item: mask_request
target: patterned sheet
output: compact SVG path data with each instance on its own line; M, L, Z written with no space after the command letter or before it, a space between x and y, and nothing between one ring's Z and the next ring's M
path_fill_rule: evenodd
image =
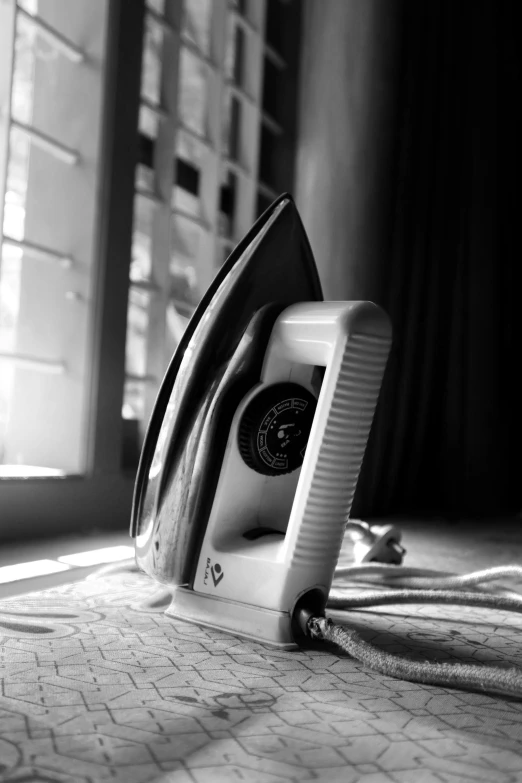
M168 618L163 613L165 603L156 586L142 574L117 574L0 602L0 780L31 783L117 781L124 783L220 783L224 781L363 783L456 783L462 781L488 783L522 783L522 702L402 682L367 671L359 663L326 650L279 651ZM349 620L365 637L387 650L422 659L521 664L522 616L474 609L412 606L350 613Z

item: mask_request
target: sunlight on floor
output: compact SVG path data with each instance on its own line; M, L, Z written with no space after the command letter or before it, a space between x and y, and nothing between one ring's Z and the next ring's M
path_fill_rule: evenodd
M69 570L70 566L59 562L47 559L46 559L0 567L0 584L55 573L62 571Z
M59 562L73 566L84 567L95 565L99 565L128 559L134 557L134 547L130 546L116 546L97 549L59 557L57 558Z
M22 545L19 551L12 552L9 558L7 547L2 553L0 560L6 565L0 565L0 597L31 592L60 584L65 584L79 581L95 571L99 566L115 563L134 558L134 546L121 544L92 548L93 543L114 543L100 537L97 541L82 540L72 544L66 540L60 540L43 544L39 552L37 543ZM43 554L44 558L30 559L36 554ZM129 539L120 535L115 542ZM87 548L85 543L90 543L91 547Z

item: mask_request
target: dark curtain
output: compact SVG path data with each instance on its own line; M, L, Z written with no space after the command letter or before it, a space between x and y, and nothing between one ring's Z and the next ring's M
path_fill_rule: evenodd
M381 287L373 297L390 313L394 328L394 344L352 512L355 517L396 513L447 515L509 514L522 508L522 357L521 298L522 294L520 196L522 188L520 99L522 92L517 2L486 0L471 2L407 0L402 5L401 39L392 200L388 228L389 254L380 272Z

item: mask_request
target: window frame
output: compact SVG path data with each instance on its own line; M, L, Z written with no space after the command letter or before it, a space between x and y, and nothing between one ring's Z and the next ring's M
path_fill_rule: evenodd
M138 123L141 100L142 53L147 9L147 0L111 0L109 6L101 162L103 173L100 196L97 253L98 258L94 288L95 309L92 334L92 364L87 445L87 472L82 476L0 478L0 540L47 537L53 535L125 528L129 522L136 465L124 468L124 445L130 434L122 412L126 374L125 362L135 187L135 173L140 157ZM271 186L259 179L260 145L256 143L248 174L248 198L243 198L229 238L218 234L219 204L210 204L207 213L212 230L214 273L223 260L222 251L231 249L251 225L260 194L271 200L293 184L293 154L288 158L288 144L293 145L294 126L290 127L280 151L286 163L285 177ZM161 307L149 340L157 347L149 354L147 372L156 379L147 391L149 413L165 367L164 318ZM215 128L215 166L203 176L220 181L222 165L240 177L245 177L245 170L224 155L219 146L221 128ZM165 164L163 180L159 181L166 216L171 217L170 201L171 173L175 160L163 149L156 162L160 169ZM262 105L263 87L261 82L253 110L258 121L254 132L260 136L264 124L282 139L282 126L268 115ZM164 110L173 115L166 121L179 127L176 107L178 79L163 85ZM167 0L177 47L175 68L179 62L180 33L176 26L183 0ZM258 18L257 34L264 35L267 0L248 0L247 6ZM262 54L286 69L285 64L269 44L263 43ZM223 19L232 4L229 0L211 0L223 10ZM236 20L250 34L249 21L237 10ZM236 91L241 89L221 80L220 99L224 89ZM295 27L291 35L297 43L300 31ZM167 241L164 227L162 241Z
M136 179L147 184L136 187L136 215L142 207L142 226L147 224L145 206L150 214L150 274L144 271L145 279L129 280L132 299L138 300L129 311L129 337L126 379L133 392L125 395L127 446L124 463L136 469L139 450L158 390L176 342L168 331L168 308L186 319L196 307L192 301L172 296L169 266L174 258L172 243L178 220L199 235L200 247L198 255L181 259L180 274L186 261L196 280L199 297L205 292L225 258L249 230L260 211L260 198L269 203L293 186L295 138L295 118L297 111L297 56L300 28L299 4L283 0L246 0L242 3L231 0L211 0L208 28L208 49L201 47L186 36L184 20L190 0L166 0L162 16L152 9L157 0L147 0L146 7L147 22L151 26L150 41L157 41L163 32L162 48L154 50L159 61L160 84L156 87L153 79L145 79L149 92L141 96L140 110L149 114L140 132L141 168L147 174ZM208 91L204 129L195 130L183 115L183 55L189 55L205 74ZM265 71L268 66L282 76L277 87L284 92L284 99L275 102L276 117L265 106ZM280 51L266 38L272 11L284 11L287 30L278 36ZM182 138L205 149L200 163L185 163L177 149ZM278 171L272 180L262 178L262 139L271 137L271 170ZM172 196L197 194L197 210L184 210ZM225 181L231 182L231 213L222 208ZM230 129L232 104L237 107L237 133ZM196 180L193 191L189 184L191 168ZM186 182L180 180L180 163ZM238 59L238 37L242 42Z
M87 431L87 471L81 476L10 478L0 478L0 540L20 539L29 536L37 538L72 532L125 528L129 521L134 475L123 472L121 464L121 447L123 432L121 413L125 368L125 349L128 284L133 213L134 173L138 155L137 127L140 90L141 58L145 0L110 0L109 10L103 117L101 166L103 173L98 211L99 217L94 293L95 306L92 335L92 374L89 392L89 417Z

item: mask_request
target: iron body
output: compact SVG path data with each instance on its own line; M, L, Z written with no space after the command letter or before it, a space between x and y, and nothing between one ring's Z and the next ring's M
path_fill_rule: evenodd
M294 645L293 613L305 597L318 610L324 607L333 576L387 358L391 337L388 319L378 307L368 302L323 302L319 279L309 244L292 198L284 194L265 212L222 267L191 320L166 373L147 432L136 482L132 519L138 565L153 578L172 587L173 599L169 612L175 616L286 647ZM292 451L299 468L286 458Z

